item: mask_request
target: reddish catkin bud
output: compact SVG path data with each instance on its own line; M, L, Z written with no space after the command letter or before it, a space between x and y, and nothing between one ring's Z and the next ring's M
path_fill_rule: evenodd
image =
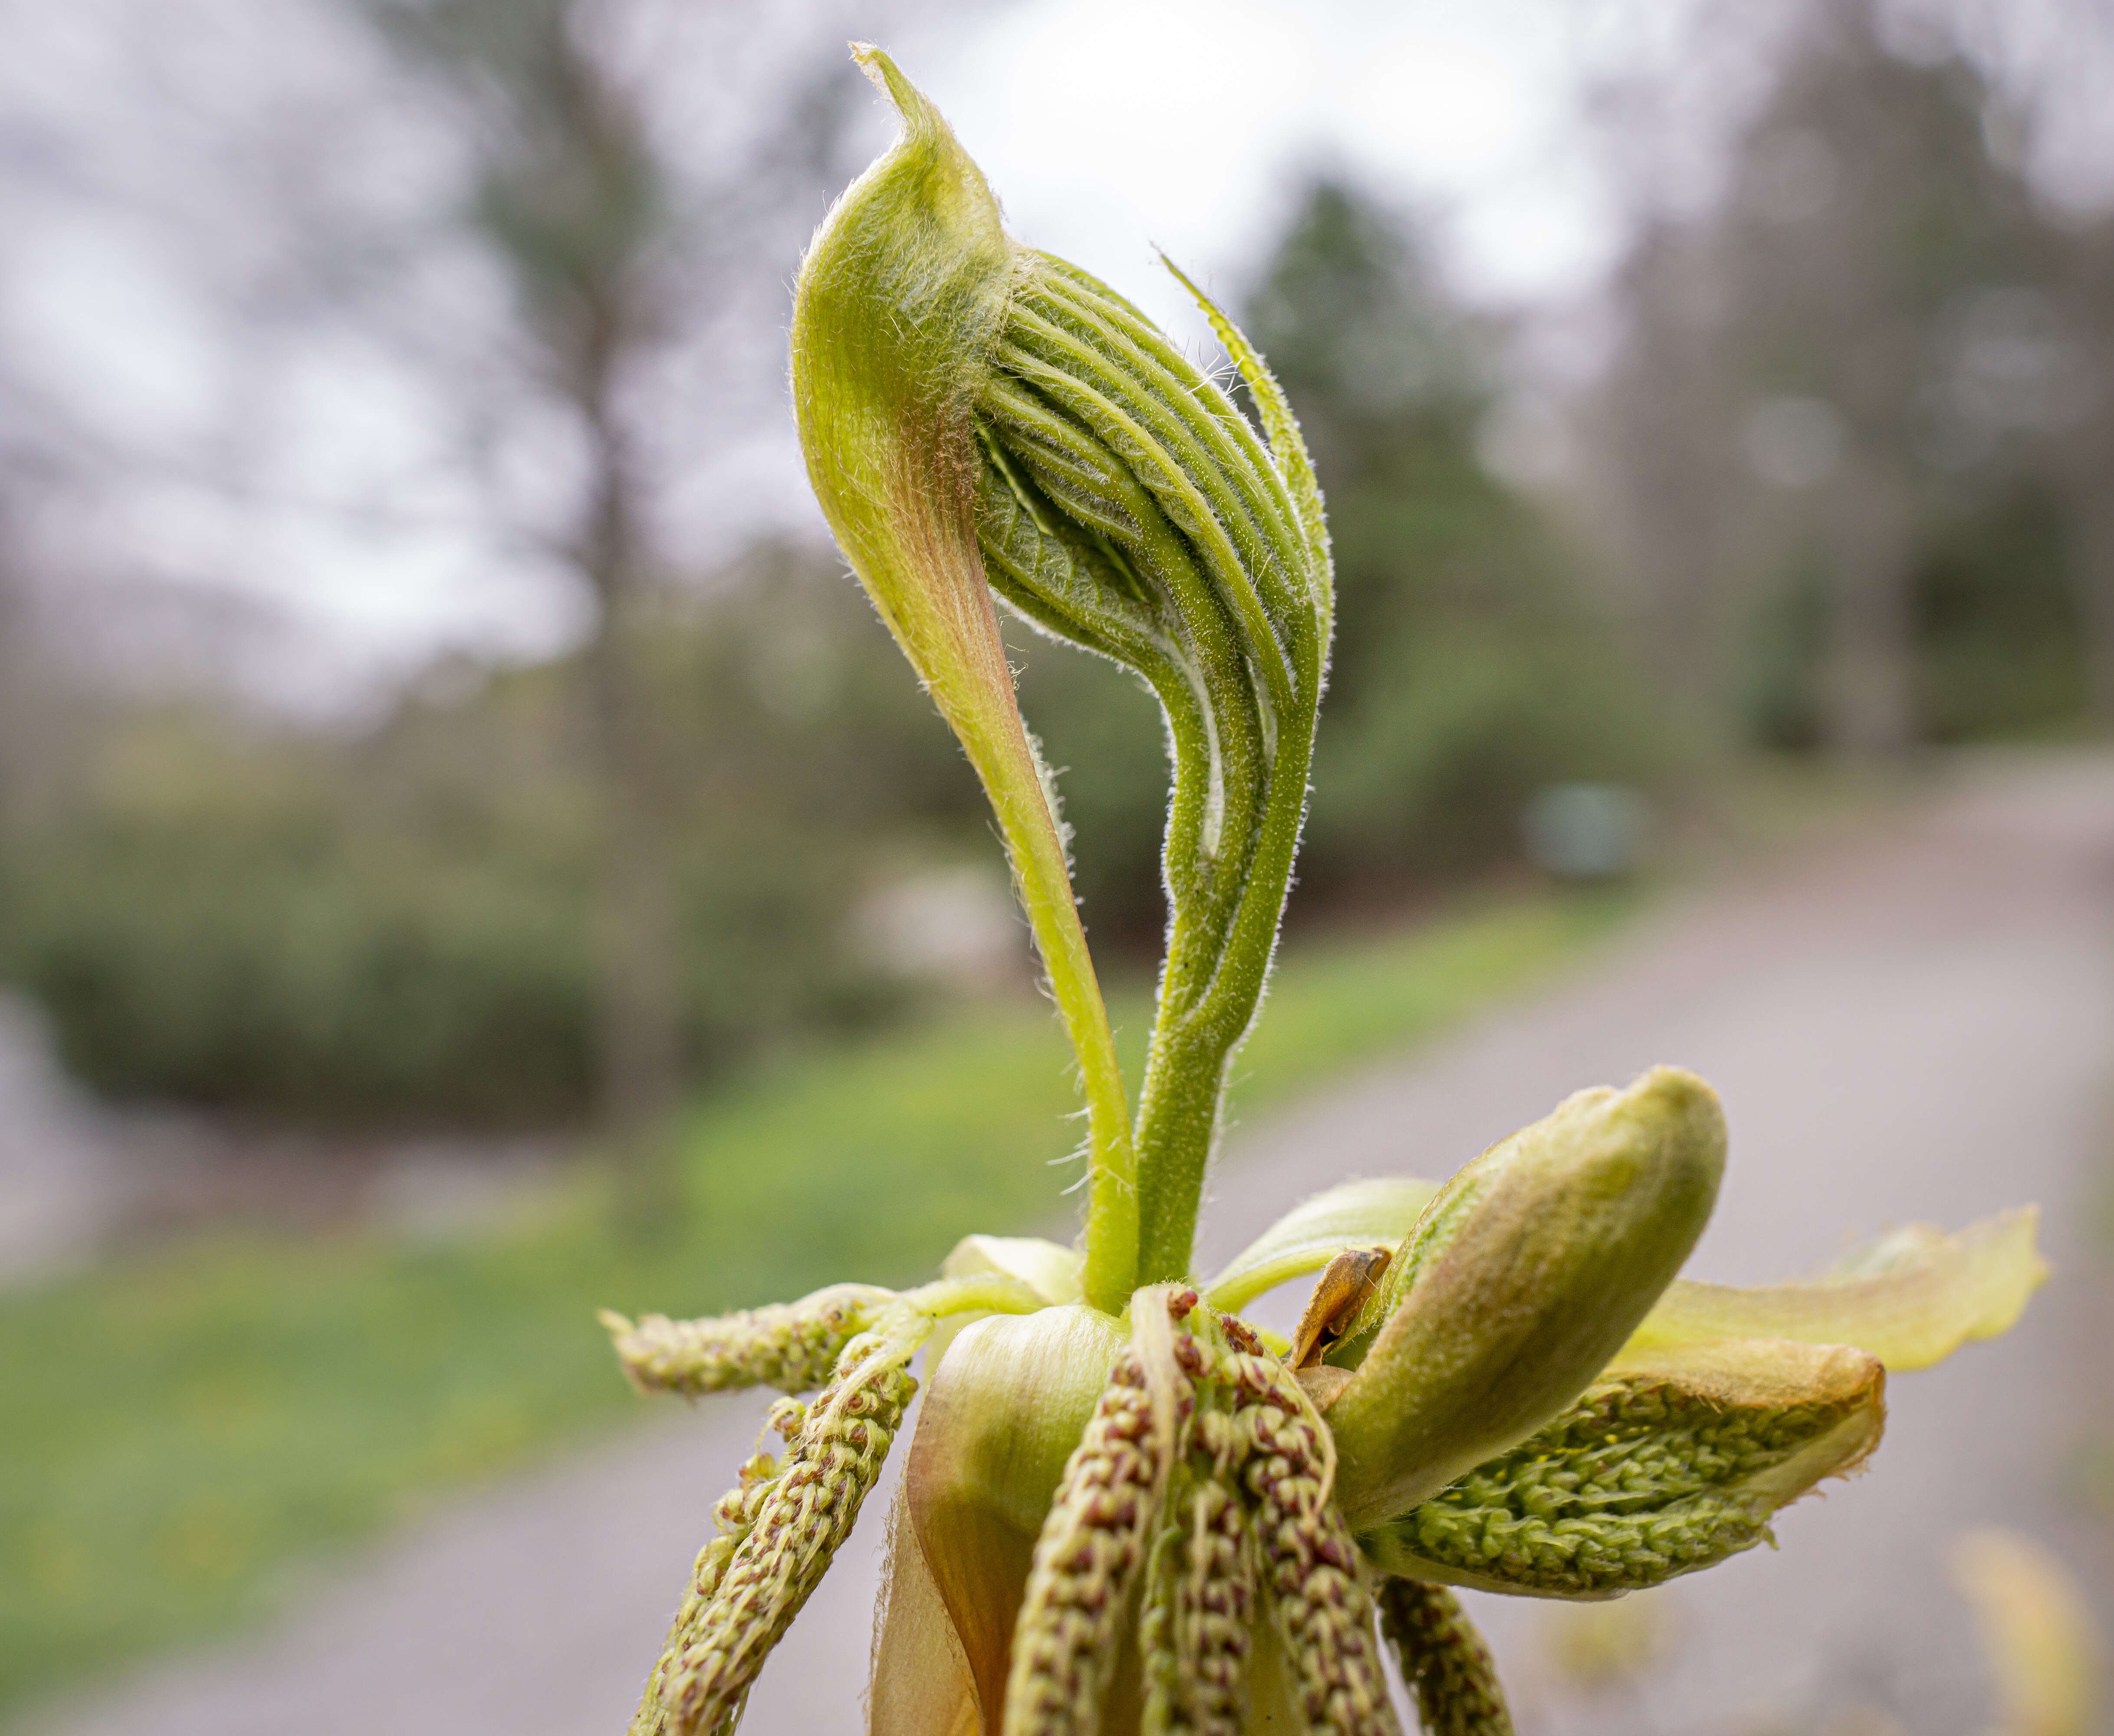
M1396 1648L1403 1678L1416 1696L1424 1736L1512 1736L1512 1725L1490 1653L1451 1591L1428 1582L1391 1577L1384 1581L1379 1596L1382 1629Z
M628 1378L641 1392L670 1391L691 1395L765 1384L789 1393L812 1390L826 1381L845 1345L890 1300L892 1294L870 1285L845 1285L825 1289L798 1301L702 1319L678 1321L656 1313L634 1321L606 1310L601 1317Z
M1176 1291L1159 1308L1152 1293L1141 1293L1133 1345L1118 1358L1078 1446L1071 1454L1036 1547L1026 1592L1015 1626L1003 1718L1004 1736L1096 1736L1119 1647L1121 1623L1150 1541L1155 1535L1172 1464L1187 1431L1194 1401L1191 1372L1201 1360L1187 1332L1170 1330L1196 1304L1194 1292Z
M863 1335L845 1347L831 1384L808 1408L780 1474L766 1486L750 1530L731 1555L686 1645L663 1674L659 1693L669 1736L712 1736L732 1728L764 1660L817 1585L835 1552L849 1535L917 1385L900 1365L908 1351L876 1335Z
M1399 1736L1380 1660L1374 1611L1356 1545L1331 1496L1334 1463L1325 1430L1290 1372L1272 1358L1242 1355L1232 1358L1245 1402L1236 1414L1236 1431L1248 1448L1242 1479L1257 1504L1256 1527L1262 1558L1262 1575L1287 1655L1293 1663L1301 1707L1308 1730L1332 1736Z

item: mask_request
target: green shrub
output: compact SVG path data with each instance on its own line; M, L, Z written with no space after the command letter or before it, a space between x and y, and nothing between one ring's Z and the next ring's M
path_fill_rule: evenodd
M370 860L353 851L211 835L166 824L153 829L100 826L41 837L10 866L7 929L8 973L40 1000L53 1018L67 1065L103 1091L341 1120L381 1115L526 1123L577 1113L588 1087L587 956L581 900L575 891L486 861Z
M351 740L248 732L222 720L147 712L114 718L80 780L73 808L12 832L0 858L0 978L34 994L50 1013L66 1064L99 1091L332 1124L542 1125L581 1116L593 1081L593 788L582 772L583 701L577 665L561 663L500 676L443 703L412 698L373 736ZM876 704L863 665L898 657L849 587L809 572L766 579L721 610L672 619L652 675L666 738L684 924L688 1056L702 1077L767 1048L877 1021L906 991L844 941L867 875L858 841L872 841L878 786L911 794L914 827L947 829L950 801L966 812L975 786L915 690ZM962 826L959 848L981 846L982 832Z
M7 974L48 1009L68 1067L102 1091L337 1123L432 1122L529 1126L579 1117L593 1087L588 899L583 881L503 857L379 850L356 837L304 850L279 841L211 836L168 824L154 829L101 827L43 836L17 853L5 877ZM750 838L745 850L693 861L686 880L689 1056L701 1074L798 1032L864 1025L886 1012L895 990L835 943L845 898L840 876L802 847Z

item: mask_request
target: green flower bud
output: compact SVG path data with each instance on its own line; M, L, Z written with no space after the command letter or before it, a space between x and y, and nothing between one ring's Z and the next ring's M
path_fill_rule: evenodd
M773 1492L781 1467L773 1456L759 1450L739 1469L739 1482L716 1504L715 1518L720 1533L700 1552L661 1656L650 1674L628 1736L669 1736L671 1715L661 1701L661 1688L678 1662L700 1638L713 1610L719 1586L740 1546L747 1540ZM805 1423L805 1408L787 1399L773 1408L773 1422L791 1440Z
M1874 1358L1846 1346L1811 1346L1780 1340L1741 1340L1699 1345L1612 1369L1556 1421L1396 1520L1362 1535L1360 1542L1376 1564L1392 1573L1490 1591L1575 1599L1610 1596L1712 1565L1769 1537L1769 1516L1825 1478L1855 1471L1876 1447L1884 1425L1884 1370Z
M648 1313L636 1322L610 1310L600 1314L627 1377L640 1392L670 1391L691 1395L765 1384L789 1393L812 1390L826 1381L844 1346L895 1299L893 1292L870 1285L840 1284L793 1303L776 1304L720 1317L680 1321Z
M1714 1204L1724 1158L1726 1129L1716 1094L1693 1074L1662 1066L1620 1092L1607 1088L1576 1093L1550 1115L1485 1152L1446 1184L1395 1258L1381 1294L1330 1358L1356 1367L1327 1408L1341 1459L1337 1496L1354 1529L1393 1518L1535 1431L1571 1403L1629 1338L1692 1249Z
M874 1484L917 1383L902 1368L922 1335L905 1331L893 1337L871 1332L853 1339L840 1354L831 1382L810 1406L798 1408L798 1427L784 1463L762 1487L753 1512L744 1504L740 1519L748 1528L697 1611L683 1610L654 1683L669 1736L720 1736L731 1729L768 1655L820 1582L851 1531L866 1495Z
M1290 1376L1270 1357L1244 1357L1254 1401L1236 1413L1235 1427L1249 1450L1238 1474L1254 1501L1264 1586L1305 1729L1317 1736L1399 1736L1383 1673L1371 1598L1348 1528L1331 1496L1329 1431Z
M1239 1736L1247 1725L1249 1661L1257 1597L1256 1546L1245 1505L1220 1482L1192 1476L1185 1479L1169 1504L1169 1520L1155 1546L1139 1630L1146 1679L1143 1736Z

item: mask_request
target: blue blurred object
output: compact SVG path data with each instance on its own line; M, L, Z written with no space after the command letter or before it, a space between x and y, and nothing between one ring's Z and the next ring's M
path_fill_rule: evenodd
M1522 818L1524 844L1530 859L1544 871L1567 880L1599 880L1622 877L1634 871L1641 858L1650 815L1645 799L1629 786L1609 783L1568 782L1544 786L1528 799Z

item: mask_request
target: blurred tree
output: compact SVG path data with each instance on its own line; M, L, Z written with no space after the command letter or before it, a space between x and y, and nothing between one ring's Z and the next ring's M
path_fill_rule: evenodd
M2098 373L2057 305L2075 240L2044 215L2002 140L2002 109L1987 82L1961 55L1892 50L1871 0L1805 5L1773 89L1738 140L1723 197L1697 218L1655 218L1645 225L1615 288L1625 331L1617 360L1584 413L1597 434L1590 453L1622 564L1656 630L1660 666L1700 676L1699 692L1779 744L1813 740L1846 756L1892 757L1924 736L2046 726L2075 707L2078 615L2023 527L2053 500L2052 460L2078 418L2078 387ZM2072 488L2066 532L2074 563L2090 542L2089 490ZM2020 599L1979 596L2009 586Z
M1755 399L1813 406L1810 467L1819 471L1811 530L1828 552L1831 584L1820 700L1827 741L1846 754L1897 754L1915 741L1915 570L1921 490L1934 466L1930 391L1940 323L1976 289L2006 282L2030 243L2034 219L2023 183L1990 158L1983 126L1990 93L1963 63L1919 66L1887 52L1869 0L1814 10L1805 39L1744 145L1721 229L1731 360Z
M0 508L0 849L12 831L21 797L21 741L30 726L24 688L31 662L25 640L21 582L6 532L7 526L3 508Z
M2069 559L2086 637L2092 712L2102 730L2114 731L2114 219L2078 223L2063 247L2055 294L2063 318L2079 415L2073 426L2057 428L2051 435L2052 470L2065 502L2070 534Z
M1718 359L1712 260L1693 232L1655 215L1646 218L1617 277L1613 295L1630 319L1629 339L1587 414L1594 433L1583 458L1604 498L1603 531L1614 544L1621 582L1613 587L1649 660L1657 689L1687 726L1709 728L1720 708L1718 657L1727 602L1721 580L1733 536L1739 479L1728 474L1727 444L1717 436L1732 415Z
M1493 333L1461 312L1440 287L1407 225L1348 182L1324 177L1307 189L1247 306L1247 324L1301 415L1328 501L1337 572L1338 626L1302 882L1321 892L1480 866L1517 851L1522 805L1538 786L1572 778L1637 778L1653 768L1656 744L1649 707L1604 622L1572 582L1564 549L1540 513L1490 473L1478 450L1497 395Z
M655 105L658 55L678 26L662 9L612 7L586 0L362 0L421 66L443 80L463 105L474 158L475 199L468 216L507 268L520 310L524 367L567 413L583 469L560 543L594 597L596 624L588 656L600 849L594 939L597 1075L604 1125L631 1175L634 1215L650 1224L666 1211L672 1175L663 1161L665 1127L683 1092L684 946L665 720L654 715L645 664L659 629L656 594L666 576L656 534L657 487L667 483L669 434L647 381L718 314L736 282L753 282L758 254L789 259L795 222L812 222L841 176L834 147L855 79L835 57L803 88L773 89L758 105L747 136L710 163L679 155L666 145ZM764 33L722 7L710 15L716 30Z

